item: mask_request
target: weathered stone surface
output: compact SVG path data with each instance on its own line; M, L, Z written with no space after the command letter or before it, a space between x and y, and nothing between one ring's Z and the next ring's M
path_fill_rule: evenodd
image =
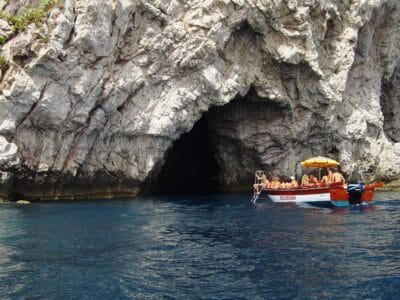
M0 172L0 199L6 199L10 198L13 181L13 175L8 172Z
M13 143L8 143L6 139L2 136L0 136L0 169L7 169L12 167L19 163L19 158L18 160L17 153L18 147ZM14 177L12 173L0 171L0 198L6 199L9 198L12 187Z
M10 166L14 164L18 163L17 153L18 147L13 143L8 143L6 139L4 137L0 136L0 166L4 167L5 166Z
M329 155L341 161L343 171L351 178L392 180L400 177L399 89L400 67L400 3L392 0L308 1L210 0L206 1L104 0L66 0L64 4L53 9L46 23L38 28L33 24L2 46L2 54L10 63L0 82L0 133L17 147L18 163L2 170L14 173L13 189L27 197L68 197L98 195L135 194L157 174L164 162L166 152L183 133L188 132L204 113L217 106L208 117L212 145L220 168L220 185L227 190L242 189L251 179L254 169L259 168L281 175L301 174L298 161L312 155ZM21 2L11 0L4 8L12 13L21 10Z

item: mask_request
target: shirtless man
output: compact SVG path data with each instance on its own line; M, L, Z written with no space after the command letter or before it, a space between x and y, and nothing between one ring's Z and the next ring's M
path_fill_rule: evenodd
M338 183L340 182L344 184L345 184L345 180L343 176L340 172L336 171L333 174L333 181L334 183Z
M327 169L327 175L324 175L321 179L320 183L323 184L328 185L334 182L333 176L333 172L328 168Z
M327 168L327 172L328 172L327 176L327 180L328 184L331 183L333 183L334 182L333 173L329 168Z
M329 176L324 175L326 176L323 176L321 180L321 184L325 184L328 185L329 184L328 177Z

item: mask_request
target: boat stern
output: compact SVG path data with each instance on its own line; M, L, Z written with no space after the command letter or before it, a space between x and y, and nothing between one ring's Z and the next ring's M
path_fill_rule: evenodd
M331 185L330 188L330 199L333 206L338 207L348 207L349 205L349 195L347 191L344 186L345 185L339 184L341 185Z

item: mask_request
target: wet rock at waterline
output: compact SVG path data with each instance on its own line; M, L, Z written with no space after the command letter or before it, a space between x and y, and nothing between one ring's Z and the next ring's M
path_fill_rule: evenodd
M14 197L33 198L66 198L100 196L134 195L141 191L152 192L159 181L168 186L173 173L181 172L176 189L189 184L197 170L208 179L198 184L228 191L247 189L255 169L260 168L278 175L300 174L299 160L315 155L328 155L341 161L343 171L349 178L392 180L400 177L399 95L400 61L400 4L396 1L257 1L151 1L66 0L52 9L46 22L40 25L30 24L22 32L9 34L10 26L1 21L0 30L7 36L0 53L7 63L1 70L0 131L2 144L10 145L7 149L0 147L1 171L12 178L1 188ZM204 132L184 143L179 142L180 136L195 134L190 131L203 116L206 125L199 126ZM9 14L21 13L22 1L12 0L0 3ZM197 159L186 168L187 161L173 152L208 156ZM206 148L197 152L196 141Z

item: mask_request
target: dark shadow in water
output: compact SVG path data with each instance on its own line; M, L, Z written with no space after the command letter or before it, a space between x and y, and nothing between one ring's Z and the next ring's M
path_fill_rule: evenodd
M167 152L165 162L152 184L152 194L161 195L186 195L219 193L220 189L218 177L219 167L210 143L209 130L206 113L198 120L190 132L182 135L179 139L175 141L172 148Z

